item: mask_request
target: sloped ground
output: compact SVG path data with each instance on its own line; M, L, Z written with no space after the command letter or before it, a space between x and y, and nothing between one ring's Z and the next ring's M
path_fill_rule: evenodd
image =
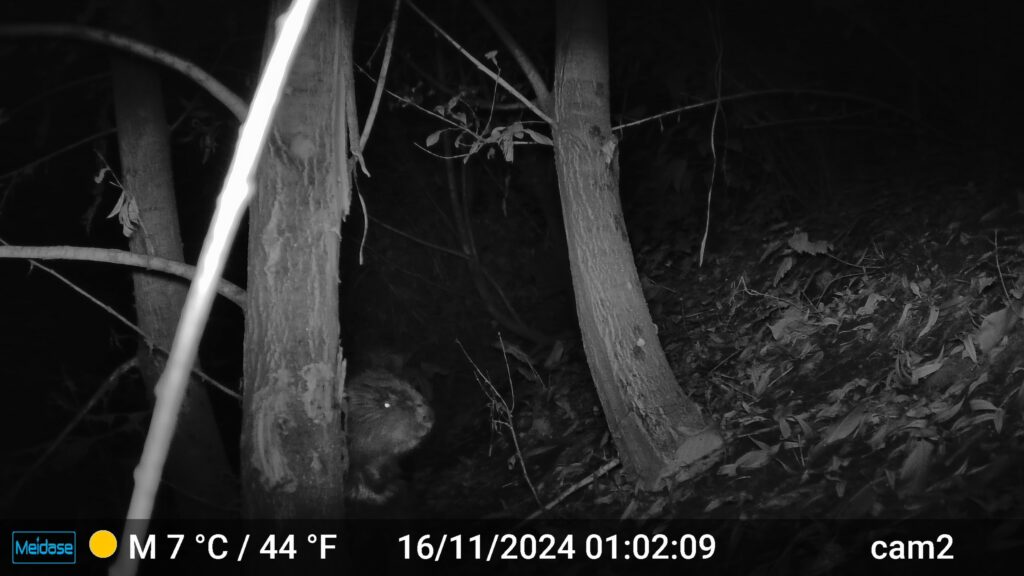
M635 249L646 297L679 382L720 424L728 447L717 467L700 478L653 494L637 493L619 467L554 506L548 517L965 517L1018 516L1024 511L1024 375L1024 337L1017 326L1024 294L1022 225L1015 192L981 194L972 182L951 180L938 185L876 184L870 195L852 193L825 218L718 226L717 247L698 268L695 235L661 230ZM516 402L508 419L501 403L492 403L492 429L460 417L437 441L449 455L423 467L417 481L426 516L527 516L615 457L580 350L535 354L536 376L521 354L508 356ZM491 374L506 400L512 393ZM525 476L535 485L537 497L530 495ZM518 448L509 439L514 427Z

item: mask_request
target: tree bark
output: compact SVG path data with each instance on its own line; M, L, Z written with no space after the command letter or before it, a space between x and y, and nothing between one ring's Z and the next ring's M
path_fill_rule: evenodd
M350 203L350 175L345 161L348 151L345 137L346 103L344 92L345 67L351 65L351 36L355 15L355 0L321 2L293 66L258 173L257 192L249 217L248 299L245 342L242 454L243 506L248 518L337 518L342 516L346 442L340 401L343 377L339 345L339 230ZM274 37L273 22L287 3L279 0L271 10L269 37Z
M131 251L181 262L183 257L171 162L169 129L166 122L160 77L152 65L132 57L116 56L112 62L116 117L123 186L138 204L141 223L129 240ZM173 491L163 493L172 497L174 513L181 518L233 516L230 504L236 501L237 489L208 397L208 390L195 382L189 389L183 405L176 435L166 465L165 482ZM139 368L151 394L162 372L165 359L154 354L150 344L170 349L187 291L185 284L145 272L132 273L138 325L152 342L140 341L138 348ZM149 40L152 4L147 1L123 0L118 11L123 21L119 27L141 40Z
M720 451L722 440L715 426L681 390L668 364L642 294L619 201L617 143L610 126L607 18L605 0L559 0L557 7L553 137L558 178L578 314L587 358L616 447L627 470L635 474L644 489L657 489L673 478L685 479L707 468Z

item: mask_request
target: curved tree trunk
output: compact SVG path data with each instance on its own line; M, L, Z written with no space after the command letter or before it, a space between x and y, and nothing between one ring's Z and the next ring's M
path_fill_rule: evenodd
M127 56L116 56L112 62L118 141L123 175L122 184L138 203L141 224L130 238L130 249L135 252L182 262L183 256L171 165L170 142L159 73L150 64ZM166 467L164 496L172 496L175 515L182 517L220 517L234 514L229 507L236 500L237 490L205 387L194 382L189 388ZM136 272L132 274L138 325L152 342L140 342L138 348L139 366L146 384L152 392L163 369L164 358L153 353L151 344L170 349L187 291L187 285L146 272ZM143 0L123 0L118 11L125 23L121 27L126 33L144 40L148 39L151 3Z
M350 189L345 131L344 67L350 65L351 33L355 12L353 0L321 2L297 55L258 172L257 191L249 217L248 303L245 336L243 421L241 461L244 514L258 518L335 518L343 515L344 434L340 401L342 374L339 345L339 248L341 223L349 208ZM278 0L270 12L271 39L275 19L288 3Z
M714 425L680 389L668 364L642 294L619 201L617 143L610 126L607 23L605 0L559 0L557 7L557 39L554 94L554 138L555 158L578 314L587 358L615 444L626 469L637 475L643 488L655 489L671 478L685 479L710 465L723 442Z

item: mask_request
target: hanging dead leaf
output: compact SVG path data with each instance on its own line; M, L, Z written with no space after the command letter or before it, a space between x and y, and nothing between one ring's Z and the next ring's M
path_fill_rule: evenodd
M543 134L528 128L523 128L523 132L529 136L535 142L539 144L549 146L553 145L551 138Z
M111 218L116 215L120 224L122 225L122 232L125 237L131 237L135 230L141 223L140 211L136 200L133 195L126 190L122 189L121 193L114 207L106 218Z

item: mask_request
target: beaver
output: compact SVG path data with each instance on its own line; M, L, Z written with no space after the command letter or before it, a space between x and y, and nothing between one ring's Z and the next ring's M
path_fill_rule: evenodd
M346 483L346 499L355 503L376 505L387 503L401 488L399 458L417 447L432 429L434 421L433 411L418 391L409 383L391 371L375 368L360 373L346 382L346 393L348 400L348 428L349 472Z

